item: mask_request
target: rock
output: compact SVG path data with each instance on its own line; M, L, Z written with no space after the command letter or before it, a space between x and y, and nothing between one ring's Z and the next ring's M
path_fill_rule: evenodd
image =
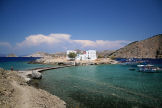
M8 54L7 57L18 57L14 54Z
M35 79L41 79L42 78L42 74L35 70L33 70L32 73L32 78Z

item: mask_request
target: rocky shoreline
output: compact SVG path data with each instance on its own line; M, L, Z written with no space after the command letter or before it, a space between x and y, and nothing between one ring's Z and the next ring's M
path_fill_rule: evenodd
M66 108L66 103L62 100L56 96L53 95L41 89L38 89L28 85L23 77L19 76L17 71L7 71L3 69L0 69L0 104L0 108L36 108L34 107L41 108Z
M108 58L99 58L95 60L86 60L82 61L78 60L72 61L67 60L66 57L57 58L49 57L45 57L38 59L29 63L34 64L38 64L36 63L41 64L48 64L63 65L76 65L74 66L83 65L93 65L108 64L118 64L118 61Z
M43 90L29 85L28 82L30 81L26 74L31 74L31 70L30 72L22 71L24 72L16 71L8 71L0 68L0 108L36 108L34 107L41 108L66 108L66 103L62 100L56 96L53 95ZM88 61L67 61L65 57L63 58L59 58L43 57L45 58L37 59L37 60L30 63L34 63L48 64L67 65L76 65L74 66L83 65L90 65L109 64L117 64L118 62L109 58L105 58L99 59L92 61L86 60Z

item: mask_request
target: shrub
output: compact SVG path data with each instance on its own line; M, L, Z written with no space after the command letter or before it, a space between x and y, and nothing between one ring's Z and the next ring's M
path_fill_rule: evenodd
M68 56L69 58L73 59L77 56L76 53L69 53Z

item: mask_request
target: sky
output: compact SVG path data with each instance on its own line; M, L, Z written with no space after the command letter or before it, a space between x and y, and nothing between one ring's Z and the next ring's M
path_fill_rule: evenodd
M162 33L162 0L0 0L0 54L14 53L18 55L25 55L40 51L52 53L63 51L70 49L79 49L86 50L90 49L103 50L115 50L120 48L130 43L130 42L142 40L155 35Z

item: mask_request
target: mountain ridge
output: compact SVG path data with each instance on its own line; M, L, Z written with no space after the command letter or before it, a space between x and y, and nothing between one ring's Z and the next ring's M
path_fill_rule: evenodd
M139 41L135 41L129 44L124 47L121 48L117 50L111 54L110 53L110 57L119 58L162 58L162 34L158 34L158 35L153 36L149 38Z

